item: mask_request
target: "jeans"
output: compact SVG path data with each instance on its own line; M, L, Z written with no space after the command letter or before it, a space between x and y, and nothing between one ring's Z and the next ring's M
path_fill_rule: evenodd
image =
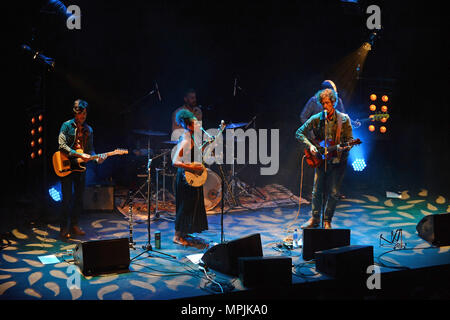
M71 174L61 179L62 199L62 213L60 223L61 230L65 228L76 226L78 225L78 220L79 216L83 209L83 199L85 187L85 172L72 172ZM72 195L72 184L74 193Z
M326 206L323 221L330 222L332 220L338 199L339 192L344 176L347 160L342 158L340 163L336 164L327 163L327 170L325 173L325 165L323 164L315 170L314 183L312 201L312 216L315 221L320 221L322 205ZM323 196L325 190L325 202L323 205Z

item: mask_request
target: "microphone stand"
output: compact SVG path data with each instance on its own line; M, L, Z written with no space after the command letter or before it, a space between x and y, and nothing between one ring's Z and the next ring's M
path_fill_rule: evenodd
M174 259L177 259L177 257L172 255L155 250L153 250L151 243L151 187L151 164L153 160L163 155L168 153L168 151L153 158L150 158L150 137L148 143L148 152L147 175L147 218L148 216L147 224L148 240L146 244L141 247L145 250L143 252L133 258L133 260L145 253L147 253L150 251L159 253L165 255Z
M325 155L323 180L322 193L322 205L321 216L322 214L321 221L321 227L324 228L324 223L325 205L326 195L325 197L326 189L326 182L327 162L327 112L325 109L324 114L324 153Z

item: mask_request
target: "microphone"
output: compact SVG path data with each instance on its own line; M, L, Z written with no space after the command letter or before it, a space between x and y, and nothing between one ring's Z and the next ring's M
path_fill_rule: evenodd
M155 88L158 95L159 102L160 101L162 101L158 86L157 82L155 80Z
M236 96L236 92L237 82L237 78L235 78L234 81L234 85L233 96Z

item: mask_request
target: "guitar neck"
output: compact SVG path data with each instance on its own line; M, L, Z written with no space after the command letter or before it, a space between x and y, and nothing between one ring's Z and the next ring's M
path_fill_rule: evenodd
M100 154L98 154L91 156L91 159L94 160L101 157L102 155L106 155L108 157L118 154L114 151L109 152Z

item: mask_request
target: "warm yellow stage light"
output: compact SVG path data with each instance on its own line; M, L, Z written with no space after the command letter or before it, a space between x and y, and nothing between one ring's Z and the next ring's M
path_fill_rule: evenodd
M34 135L35 133L35 129L32 129L31 131L31 135Z
M38 155L41 156L42 154L42 149L39 149L38 151Z
M387 95L383 95L382 97L382 101L385 102L389 101L388 100L388 96Z
M376 105L372 104L372 106L371 104L369 108L371 109L369 110L373 112L376 111Z
M42 114L40 115L39 116L38 118L40 122L41 121L43 120L43 115Z
M35 153L34 152L32 153L31 154L30 156L32 160L33 159L35 158Z
M381 120L379 120L383 123L386 123L387 122L387 118L381 118Z
M385 126L381 126L380 128L380 132L383 133L387 132L385 131L387 130Z
M31 141L30 145L32 146L30 147L34 147L35 145L35 141Z
M378 97L374 94L371 94L370 96L370 100L375 101L377 98Z
M42 140L43 142L42 138L39 138L38 141L39 144L42 144Z
M37 120L33 117L31 120L31 122L33 125L36 121Z
M388 107L384 105L384 106L381 107L381 111L384 113L386 113L388 111Z
M39 126L38 131L41 132L42 132L43 129L42 126Z
M369 131L373 132L374 130L375 132L375 126L373 125L369 125Z

